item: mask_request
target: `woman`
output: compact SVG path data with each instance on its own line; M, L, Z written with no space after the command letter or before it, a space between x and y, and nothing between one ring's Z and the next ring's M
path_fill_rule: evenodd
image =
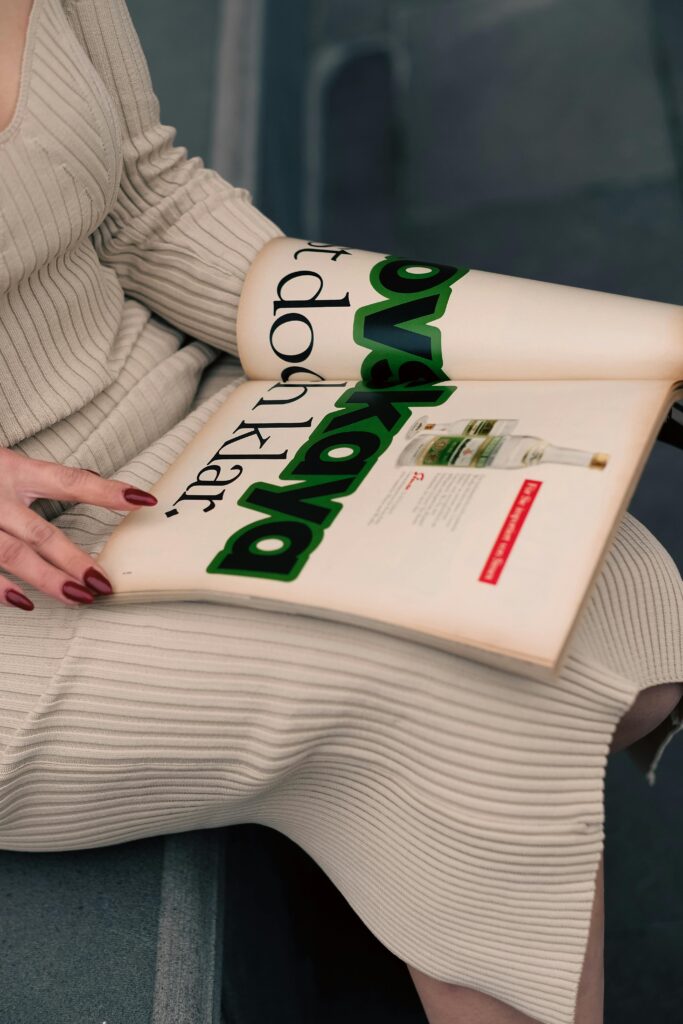
M641 525L626 515L584 614L561 678L550 687L369 630L291 615L187 602L106 607L96 601L109 587L95 558L119 518L154 500L146 493L242 377L233 329L242 280L257 251L280 230L251 205L249 196L173 146L174 130L162 125L139 41L121 0L3 0L0 17L0 848L20 850L63 850L112 844L151 835L253 820L285 832L313 856L379 939L406 961L430 1022L595 1024L602 1019L603 787L607 756L653 731L681 698L683 587L670 557Z

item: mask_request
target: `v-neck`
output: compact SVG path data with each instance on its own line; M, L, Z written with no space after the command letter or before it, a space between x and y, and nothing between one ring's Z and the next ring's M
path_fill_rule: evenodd
M9 123L0 133L0 145L7 141L18 129L22 121L28 95L31 64L40 8L44 0L33 0L24 41L21 64L18 95L13 114Z

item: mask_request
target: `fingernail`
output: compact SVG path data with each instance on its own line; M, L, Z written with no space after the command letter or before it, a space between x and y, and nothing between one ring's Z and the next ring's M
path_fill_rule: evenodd
M6 600L12 605L25 610L32 610L34 606L33 602L21 593L14 589L7 589L5 593Z
M95 475L101 476L101 474L94 470L90 469L86 469L84 470Z
M77 583L72 581L66 581L62 587L62 593L68 598L83 603L92 603L94 599L93 595L84 587Z
M94 568L90 567L84 574L84 581L89 588L99 594L110 594L114 592L112 586L104 575Z
M124 498L132 504L149 506L157 504L157 498L151 494L142 490L135 488L127 488L123 494Z

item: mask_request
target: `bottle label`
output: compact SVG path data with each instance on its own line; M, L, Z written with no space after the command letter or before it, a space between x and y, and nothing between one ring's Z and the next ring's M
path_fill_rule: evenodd
M487 435L491 433L495 425L498 421L494 419L475 419L468 422L463 432L465 434L472 436Z
M485 436L491 434L511 434L519 420L503 419L491 419L477 418L456 420L449 423L426 422L424 416L420 422L415 424L413 432L422 431L437 434L453 436Z
M504 440L504 435L492 435L479 437L459 436L443 436L435 439L429 443L423 451L420 458L420 464L431 466L473 467L484 468L491 463Z

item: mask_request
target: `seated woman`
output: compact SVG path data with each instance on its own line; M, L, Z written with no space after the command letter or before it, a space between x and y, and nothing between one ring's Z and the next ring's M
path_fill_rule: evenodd
M561 677L551 687L372 630L290 614L183 601L107 607L96 600L110 589L96 557L120 517L153 500L147 492L243 376L236 354L235 315L245 274L261 247L281 231L252 205L250 196L174 146L174 129L162 125L142 49L122 0L4 0L0 19L0 849L33 851L98 847L152 835L252 821L288 834L317 861L376 936L407 963L430 1022L595 1024L602 1019L604 776L607 758L664 723L681 696L683 585L670 556L634 517L625 515L577 631Z

